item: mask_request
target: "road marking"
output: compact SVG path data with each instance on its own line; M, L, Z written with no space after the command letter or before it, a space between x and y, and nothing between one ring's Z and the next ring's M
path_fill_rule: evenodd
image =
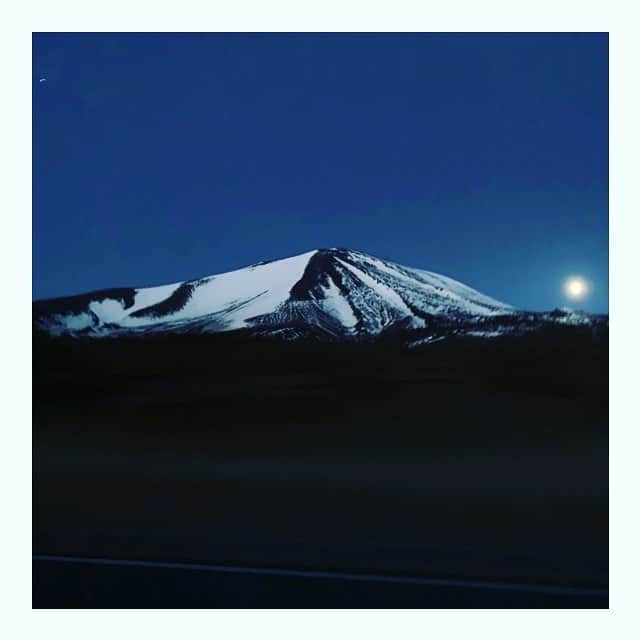
M102 565L110 566L202 571L235 574L273 576L310 578L415 585L434 586L544 593L571 596L608 597L608 589L573 587L562 586L481 581L399 576L393 576L381 574L356 573L308 570L249 567L178 562L170 562L101 558L36 554L32 556L34 561Z

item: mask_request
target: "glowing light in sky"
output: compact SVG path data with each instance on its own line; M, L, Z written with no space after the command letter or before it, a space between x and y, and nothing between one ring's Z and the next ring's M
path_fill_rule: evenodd
M564 282L564 289L565 293L570 299L577 300L583 299L589 292L589 285L581 276L571 276Z

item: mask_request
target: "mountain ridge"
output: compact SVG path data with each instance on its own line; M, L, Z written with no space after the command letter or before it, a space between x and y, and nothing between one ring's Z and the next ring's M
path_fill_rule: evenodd
M214 333L241 330L291 339L317 334L332 339L368 339L393 331L422 331L437 339L443 326L449 332L456 327L474 328L477 337L496 337L496 323L511 327L524 313L444 275L411 267L346 248L315 249L280 260L263 261L235 270L162 286L136 288L124 287L99 290L77 295L33 302L33 327L52 335L106 337L127 334L170 333ZM562 311L564 321L584 322L584 318Z

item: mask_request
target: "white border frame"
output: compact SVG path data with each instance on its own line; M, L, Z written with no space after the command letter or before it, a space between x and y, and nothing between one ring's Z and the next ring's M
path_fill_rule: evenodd
M392 3L339 0L309 3L281 0L225 3L188 0L173 4L158 1L112 0L107 4L76 0L30 1L3 8L2 62L3 98L1 102L3 199L1 270L4 275L0 334L4 340L2 375L3 405L2 490L4 523L1 607L10 613L2 616L5 638L172 638L198 634L238 637L314 638L341 637L421 637L430 631L438 638L490 637L495 638L627 638L638 625L635 602L639 570L637 498L640 419L634 398L637 378L640 307L637 286L640 235L636 157L640 144L637 127L640 114L638 82L638 13L631 2L572 0L521 2L501 0L429 2L398 0ZM611 611L374 611L338 612L218 611L64 612L31 611L31 333L30 329L31 223L31 31L610 31L610 158L611 434Z

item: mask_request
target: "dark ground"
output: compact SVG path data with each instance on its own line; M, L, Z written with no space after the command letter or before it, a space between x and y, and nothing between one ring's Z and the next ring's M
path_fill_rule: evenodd
M33 554L43 554L379 574L607 590L608 579L608 344L585 329L560 327L541 336L487 340L448 340L410 351L386 341L377 345L285 344L233 335L90 341L34 339ZM606 598L567 600L538 596L487 596L420 587L341 586L281 577L199 576L158 571L34 563L34 606L520 606L606 606Z

